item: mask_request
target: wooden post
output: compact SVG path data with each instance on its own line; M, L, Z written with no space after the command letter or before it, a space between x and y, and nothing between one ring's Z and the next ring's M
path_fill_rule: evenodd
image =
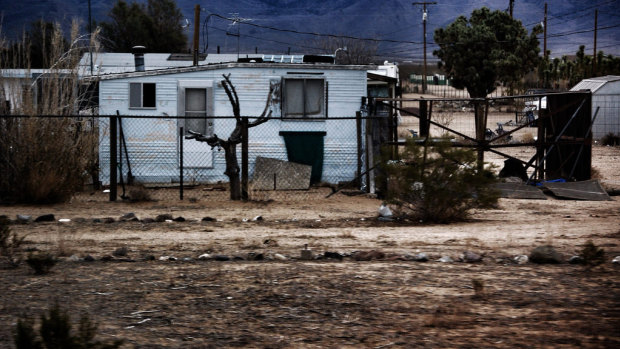
M486 114L488 111L488 102L486 105L486 110L481 110L480 100L474 101L475 121L476 134L477 146L477 165L479 170L483 169L484 159L484 152L486 145L485 135L486 127Z
M419 136L422 137L427 137L428 135L428 129L427 124L428 119L427 106L427 101L423 100L419 100L419 115L420 113L419 122Z
M109 119L110 125L110 142L109 146L110 156L110 184L109 201L116 201L117 195L117 117L113 115Z
M537 133L536 147L537 149L537 178L539 181L543 181L545 177L545 172L544 155L545 147L544 143L546 142L545 136L546 132L545 131L547 123L547 116L546 109L539 109L538 114L538 120L536 121Z
M241 196L242 200L248 200L248 167L249 163L248 158L249 154L248 125L248 118L242 118L242 150L241 187Z

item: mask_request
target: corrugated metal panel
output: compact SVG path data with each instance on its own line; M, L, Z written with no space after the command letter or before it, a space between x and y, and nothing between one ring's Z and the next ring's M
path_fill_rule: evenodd
M587 80L583 80L573 87L570 91L574 91L589 90L593 92L593 93L606 84L606 82L604 81Z

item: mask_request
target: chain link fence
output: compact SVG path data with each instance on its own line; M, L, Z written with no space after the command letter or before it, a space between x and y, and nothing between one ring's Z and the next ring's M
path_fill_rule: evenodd
M373 192L374 167L384 155L381 149L393 145L391 157L398 158L397 144L402 145L408 138L422 137L424 119L419 116L425 113L431 122L427 129L430 137L448 137L464 145L481 136L476 130L476 118L472 100L446 99L401 99L392 101L369 100L361 112L352 117L309 119L290 119L274 118L247 129L247 144L241 141L244 128L243 118L238 120L233 117L215 117L201 118L166 116L71 116L81 128L71 128L71 132L83 132L96 135L90 150L81 155L91 164L85 174L87 191L110 191L110 198L137 200L148 198L156 200L202 200L230 197L230 177L239 178L239 188L244 198L257 201L283 200L300 201L323 198L337 191ZM531 159L536 153L537 128L531 122L538 118L539 111L546 108L543 96L519 96L511 98L486 99L482 104L485 114L485 138L492 143L517 143L518 147L496 148L499 152L522 159ZM611 132L620 135L619 106L616 100L598 100L592 98L592 116L597 115L592 130L595 140ZM2 125L18 125L26 120L44 123L47 117L1 116ZM485 159L501 166L505 157L494 151ZM8 162L12 144L4 144L1 161ZM60 159L65 156L62 149L56 149L57 154L47 154L46 157ZM190 131L199 132L201 140L189 139ZM226 142L235 142L235 147L222 146ZM497 138L508 131L510 137Z

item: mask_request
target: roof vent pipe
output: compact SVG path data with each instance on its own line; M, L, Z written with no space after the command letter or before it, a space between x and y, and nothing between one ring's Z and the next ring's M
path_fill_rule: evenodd
M147 49L143 46L135 46L131 48L134 55L135 65L135 70L136 72L140 72L145 71L145 68L144 53Z

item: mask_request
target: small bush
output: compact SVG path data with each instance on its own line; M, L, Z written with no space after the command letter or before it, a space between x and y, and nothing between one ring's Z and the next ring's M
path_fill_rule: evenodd
M130 187L128 191L128 196L130 201L135 202L153 201L147 188L142 185L136 185L131 187Z
M596 246L590 239L584 246L579 256L582 258L584 264L590 266L595 266L604 263L605 259L605 254L603 249Z
M620 135L617 135L611 132L610 132L601 138L601 143L606 146L619 146L620 144Z
M19 264L20 260L15 257L20 248L26 236L19 237L16 233L10 231L9 222L6 217L0 217L0 256L5 257L12 266L16 266Z
M524 133L521 137L521 142L524 143L532 143L535 141L533 136L532 133Z
M48 274L58 261L55 257L48 253L42 253L34 254L29 255L26 261L29 266L33 269L36 275L43 275Z
M38 334L34 327L34 322L27 319L19 319L17 325L14 337L14 342L17 349L50 349L54 348L63 349L110 349L119 348L123 342L122 340L117 340L111 343L106 343L99 341L94 341L97 330L97 325L91 322L87 315L82 316L78 324L77 333L72 333L72 326L69 315L56 304L49 310L48 314L41 314L40 323Z
M405 150L401 155L402 162L387 162L383 167L388 183L387 201L395 206L398 214L412 217L420 220L441 223L446 223L462 220L468 216L470 209L477 207L485 208L492 207L498 202L499 194L493 185L497 179L489 169L477 170L476 155L472 150L460 148L452 148L449 142L445 141L434 142L427 146L419 145L412 141L408 141Z

